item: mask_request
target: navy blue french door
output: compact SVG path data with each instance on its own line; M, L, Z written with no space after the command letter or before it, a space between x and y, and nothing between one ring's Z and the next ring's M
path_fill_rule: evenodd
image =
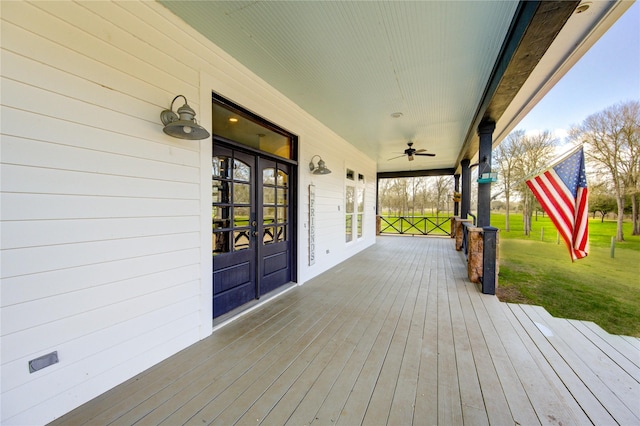
M213 281L213 317L220 316L291 281L291 261L290 220L291 216L290 191L291 165L216 143L213 147L212 166L212 227Z

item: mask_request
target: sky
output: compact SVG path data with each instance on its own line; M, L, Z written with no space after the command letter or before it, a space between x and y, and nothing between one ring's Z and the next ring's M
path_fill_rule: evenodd
M550 130L562 143L572 125L577 125L590 115L601 111L617 103L632 100L640 100L640 1L636 1L547 94L516 127L529 133Z

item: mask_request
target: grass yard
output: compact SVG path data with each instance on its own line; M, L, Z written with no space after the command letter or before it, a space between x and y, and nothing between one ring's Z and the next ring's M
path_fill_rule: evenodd
M631 223L625 223L625 243L616 243L614 259L610 257L611 236L615 235L616 224L612 221L601 222L597 219L590 222L590 253L586 258L572 263L563 241L557 244L557 234L550 220L541 216L533 224L533 231L529 237L523 236L522 215L511 215L511 232L504 232L505 217L499 213L491 216L492 226L500 228L500 269L498 285L498 296L505 301L542 305L554 316L573 319L593 321L611 333L640 337L640 236L631 236Z

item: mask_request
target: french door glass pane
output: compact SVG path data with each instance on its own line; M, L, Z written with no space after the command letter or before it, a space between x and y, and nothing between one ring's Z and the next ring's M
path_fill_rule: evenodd
M213 229L228 228L230 225L230 207L213 206L212 210L213 216Z
M263 210L263 223L266 224L271 224L275 223L275 215L276 211L275 207L264 207Z
M277 210L277 222L279 223L283 223L287 221L287 217L286 212L287 212L287 208L283 207L278 207Z
M251 167L247 164L239 160L235 159L234 161L233 176L234 180L242 181L245 182L249 182L251 178Z
M277 185L280 186L287 187L288 185L288 174L281 170L278 170L277 181Z
M264 205L275 204L276 192L276 188L270 187L264 187L263 190L263 201Z
M249 226L250 216L250 207L242 207L234 206L234 227L245 226Z
M264 227L263 236L263 244L270 244L274 242L275 232L275 227L271 226L267 226L269 227Z
M233 200L234 204L251 204L250 194L251 196L251 184L239 183L234 182L233 186L234 188L233 196Z
M229 192L230 184L226 181L214 180L212 183L212 201L215 203L229 203L230 199L230 190Z
M212 159L212 176L220 178L230 178L230 158L226 156L213 156Z
M250 229L241 229L239 230L234 230L234 251L237 251L249 248L250 240Z
M213 232L212 249L213 255L216 255L229 252L230 250L230 232L227 231L223 232Z
M273 168L265 168L263 171L263 184L268 185L275 185L276 183L275 173L275 169Z

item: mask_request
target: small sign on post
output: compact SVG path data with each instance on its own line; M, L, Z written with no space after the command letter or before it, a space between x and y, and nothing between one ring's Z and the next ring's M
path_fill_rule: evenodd
M309 264L310 266L315 264L315 187L312 183L309 186Z

